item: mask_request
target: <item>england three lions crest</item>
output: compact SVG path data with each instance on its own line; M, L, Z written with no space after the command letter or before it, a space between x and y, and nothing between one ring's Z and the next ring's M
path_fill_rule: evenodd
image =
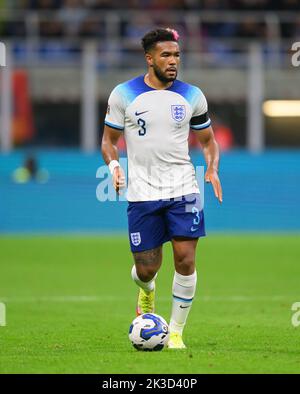
M140 245L141 241L141 239L140 232L136 232L138 233L133 233L129 234L131 235L131 240L133 245L136 246Z
M184 120L186 116L186 110L185 105L171 105L171 107L172 117L175 121L180 122Z

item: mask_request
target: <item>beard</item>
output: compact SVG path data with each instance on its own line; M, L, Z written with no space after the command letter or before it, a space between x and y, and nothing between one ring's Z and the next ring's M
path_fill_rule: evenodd
M177 76L177 70L174 77L169 77L158 67L154 64L153 65L153 69L154 73L159 80L164 83L172 82L172 81L176 80Z

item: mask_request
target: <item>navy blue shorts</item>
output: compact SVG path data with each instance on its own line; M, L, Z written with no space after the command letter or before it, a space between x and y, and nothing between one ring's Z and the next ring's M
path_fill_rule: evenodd
M132 252L139 252L155 248L170 240L175 237L180 237L196 238L205 236L205 232L204 215L200 198L200 194L191 194L181 197L172 198L168 200L162 200L135 202L130 202L127 209L128 217L128 222L129 238Z

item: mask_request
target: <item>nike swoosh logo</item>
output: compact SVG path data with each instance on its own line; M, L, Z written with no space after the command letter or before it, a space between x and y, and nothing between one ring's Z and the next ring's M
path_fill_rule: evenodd
M185 309L190 307L190 305L186 306L184 306L180 305L181 310L182 309Z
M149 110L141 112L138 113L136 110L135 115L138 116L145 113L149 112Z
M193 232L197 231L197 228L194 228L192 225L191 230Z

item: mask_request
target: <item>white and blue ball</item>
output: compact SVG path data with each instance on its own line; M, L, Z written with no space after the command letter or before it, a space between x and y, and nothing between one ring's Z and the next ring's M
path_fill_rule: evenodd
M134 319L130 327L129 332L129 338L134 347L138 350L149 351L159 351L163 349L167 344L169 339L169 330L167 322L160 316L156 314L152 313L146 313L148 314L143 314Z

